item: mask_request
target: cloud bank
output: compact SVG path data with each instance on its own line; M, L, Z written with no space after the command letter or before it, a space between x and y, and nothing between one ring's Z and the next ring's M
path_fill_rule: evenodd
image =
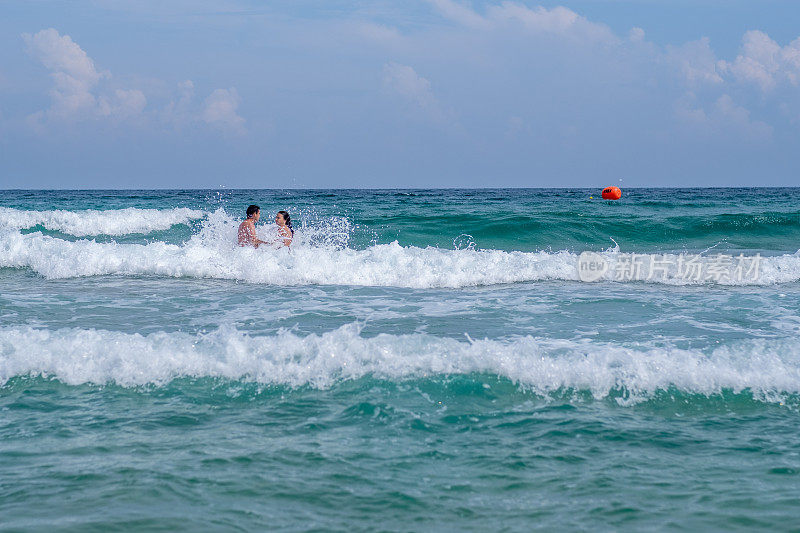
M225 16L199 14L180 38L167 35L177 19L163 19L149 30L163 32L155 45L131 39L115 46L116 55L97 61L64 28L46 29L22 36L19 56L40 72L23 105L3 105L0 134L12 146L26 116L36 132L67 131L76 144L109 141L126 135L157 154L210 173L214 160L225 174L233 164L252 177L269 170L284 176L319 176L319 181L292 181L304 185L370 185L356 180L381 175L397 185L448 185L523 184L583 183L591 176L648 176L674 185L673 176L695 184L698 176L718 175L716 184L728 184L726 173L741 179L766 166L787 177L800 165L792 145L800 130L800 38L779 42L762 27L729 36L741 42L722 55L707 36L660 45L643 27L610 26L566 6L542 6L513 1L424 0L414 4L387 3L373 9L305 10L273 5L246 11L234 0ZM4 64L0 91L14 85L14 73ZM217 143L219 136L237 142ZM145 10L128 15L147 17Z
M98 71L92 58L68 35L61 35L55 28L48 28L33 34L22 34L29 54L36 59L48 70L54 84L49 92L52 102L48 109L36 112L29 117L40 129L53 122L67 122L112 119L116 122L139 122L155 118L160 119L150 122L203 123L228 133L243 134L245 121L237 112L240 101L236 88L214 90L205 100L202 106L191 107L194 85L190 80L179 84L180 94L177 102L173 101L161 109L154 109L151 117L146 115L148 101L143 91L137 88L112 88L102 86L102 81L112 79L110 71Z

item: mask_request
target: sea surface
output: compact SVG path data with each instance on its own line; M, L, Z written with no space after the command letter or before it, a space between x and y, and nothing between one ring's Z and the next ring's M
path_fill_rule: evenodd
M0 531L305 531L800 530L800 189L627 189L619 202L600 200L599 189L315 190L3 191L0 197ZM260 237L275 237L274 212L289 210L297 233L291 248L235 246L236 227L250 203L261 205ZM598 266L587 280L584 257Z

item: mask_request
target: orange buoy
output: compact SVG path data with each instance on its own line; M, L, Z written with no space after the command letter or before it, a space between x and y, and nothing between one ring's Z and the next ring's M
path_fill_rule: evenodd
M612 200L618 200L621 198L622 194L621 190L618 187L610 186L602 190L601 195L603 199Z

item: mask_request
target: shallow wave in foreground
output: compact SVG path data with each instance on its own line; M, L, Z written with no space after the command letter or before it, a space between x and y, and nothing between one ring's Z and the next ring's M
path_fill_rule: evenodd
M205 216L206 212L184 208L177 208L160 210L152 209L129 208L113 210L81 210L77 211L59 210L41 211L21 210L12 208L0 207L0 229L25 229L41 226L49 230L80 237L102 235L117 236L131 234L144 234L156 231L166 230L177 224L186 224Z
M250 336L227 326L206 334L169 333L133 334L91 329L68 329L52 330L23 327L0 327L0 384L20 375L52 377L70 385L115 383L122 386L163 385L176 378L218 378L256 382L267 385L308 386L326 388L338 382L370 376L379 379L395 380L478 373L504 377L535 393L545 395L567 389L590 392L597 399L622 391L627 400L647 399L660 391L675 389L685 393L706 395L747 391L761 401L779 401L787 394L800 394L800 344L796 339L739 341L706 351L653 346L626 347L614 344L526 337L509 340L459 340L422 334L361 336L359 324L349 324L327 333L302 337L286 331L273 336Z

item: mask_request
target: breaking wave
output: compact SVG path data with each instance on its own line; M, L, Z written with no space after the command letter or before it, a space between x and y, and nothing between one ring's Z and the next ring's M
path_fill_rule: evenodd
M537 394L546 395L566 390L587 391L597 399L622 392L624 401L647 399L660 392L674 389L687 394L715 395L726 391L751 393L756 400L771 401L800 393L800 343L795 339L739 341L704 351L652 346L625 347L617 344L525 337L507 340L459 340L422 334L362 336L359 324L350 324L326 333L302 337L286 331L273 336L250 336L230 327L195 335L180 332L143 335L91 329L37 329L29 327L0 327L0 385L15 377L34 376L53 378L70 385L115 383L122 386L163 385L177 378L217 378L255 382L267 385L329 387L339 382L367 377L391 381L477 373L505 378Z
M167 230L175 225L188 223L206 216L206 212L185 208L178 208L161 210L153 209L128 208L115 210L90 210L70 211L66 210L34 211L0 207L0 230L7 229L19 230L32 228L39 226L51 231L55 231L79 237L104 235L117 236L132 234L145 234L155 231Z
M237 221L222 210L207 214L199 232L183 243L152 242L146 243L101 242L85 239L70 241L37 232L24 233L0 229L0 268L26 268L50 279L105 275L182 277L224 279L282 286L313 285L389 286L415 288L453 288L550 280L586 280L578 274L582 256L572 252L482 250L469 246L460 249L402 246L396 242L369 246L364 249L349 248L346 241L351 227L346 219L336 219L299 229L291 250L263 246L258 249L235 246ZM715 255L698 257L691 272L678 266L679 256L666 254L625 254L618 247L591 255L603 263L604 271L598 275L597 281L637 281L678 285L706 284L755 285L795 282L800 280L800 253L760 258L755 270L752 263L738 276L699 276L703 269L710 271L718 259ZM187 221L201 212L173 210L166 212L142 210L120 210L116 227L106 227L102 231L131 231L137 216L153 220L135 227L153 229L178 220ZM648 278L642 268L660 265L658 276ZM275 239L266 226L259 229L261 239ZM121 212L136 213L135 218L125 219ZM72 232L89 231L88 225L81 231L77 225L70 228ZM100 223L91 226L91 231L100 231ZM639 270L632 272L634 262Z

